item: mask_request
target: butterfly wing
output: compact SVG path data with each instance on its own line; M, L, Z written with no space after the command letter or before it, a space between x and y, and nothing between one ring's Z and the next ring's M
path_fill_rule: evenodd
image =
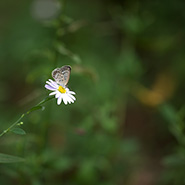
M52 76L58 84L63 85L61 86L66 86L69 80L71 71L71 67L69 66L62 66L61 68L57 68L52 71Z

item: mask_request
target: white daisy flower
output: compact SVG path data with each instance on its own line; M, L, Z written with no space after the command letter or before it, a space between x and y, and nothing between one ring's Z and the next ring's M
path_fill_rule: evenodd
M60 105L62 101L63 99L63 101L66 106L69 102L69 104L74 103L74 101L77 99L72 95L75 95L75 92L69 90L67 87L59 85L54 81L50 79L47 81L46 82L45 88L52 91L54 91L49 94L51 97L51 95L55 95L55 98L57 98L57 104Z

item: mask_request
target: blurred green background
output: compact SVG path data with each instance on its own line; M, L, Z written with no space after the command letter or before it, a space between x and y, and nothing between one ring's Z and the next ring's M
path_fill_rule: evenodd
M39 185L174 185L185 185L185 127L184 123L185 109L184 83L185 79L185 2L180 0L149 1L127 0L64 0L8 0L0 2L0 112L0 128L1 132L9 126L23 113L46 97L49 93L44 87L45 83L51 76L51 72L54 68L69 64L73 67L68 87L76 93L77 101L71 105L56 105L56 98L46 103L44 111L38 110L25 117L21 128L25 130L26 135L20 135L10 132L0 138L0 153L16 156L24 158L25 162L16 162L0 159L0 184Z

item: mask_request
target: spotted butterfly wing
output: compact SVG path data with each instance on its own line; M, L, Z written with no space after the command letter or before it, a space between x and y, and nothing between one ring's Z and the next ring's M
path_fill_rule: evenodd
M61 68L57 68L52 71L52 76L55 80L56 82L62 86L66 86L68 82L70 77L71 67L66 65L67 66L62 66Z

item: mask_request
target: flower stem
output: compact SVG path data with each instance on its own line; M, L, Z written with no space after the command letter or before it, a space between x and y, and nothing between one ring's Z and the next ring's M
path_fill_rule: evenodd
M29 110L25 113L22 114L17 121L16 121L6 129L0 134L0 137L7 133L8 132L13 128L18 125L19 125L19 124L23 117L34 111L39 110L37 109L42 109L43 107L41 105L50 100L54 98L54 96L49 96L47 97L40 102L36 105L34 106Z

